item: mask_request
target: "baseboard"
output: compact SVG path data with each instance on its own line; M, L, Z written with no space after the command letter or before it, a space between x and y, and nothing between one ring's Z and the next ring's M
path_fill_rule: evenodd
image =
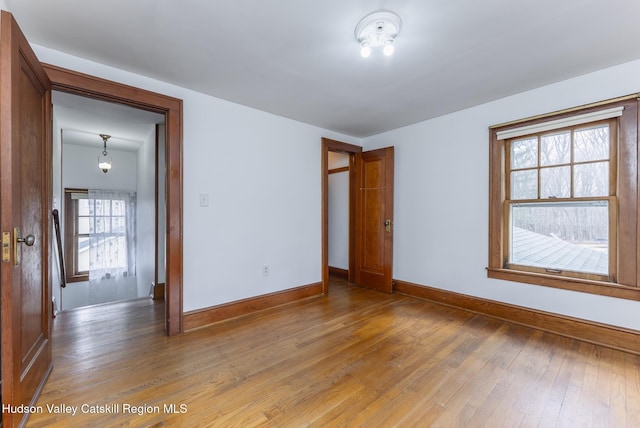
M329 266L328 268L329 270L329 274L330 276L334 276L345 280L348 280L349 271L345 269L334 267Z
M165 284L163 283L159 283L161 284L153 285L153 300L157 300L164 299L165 289Z
M489 316L510 322L579 340L627 352L640 355L640 331L569 317L467 295L398 280L394 280L394 292L405 295L425 299L437 303Z
M186 312L183 316L183 323L184 331L187 331L203 327L217 322L229 319L292 302L309 297L322 295L322 282L316 283L281 291L232 302L198 310Z

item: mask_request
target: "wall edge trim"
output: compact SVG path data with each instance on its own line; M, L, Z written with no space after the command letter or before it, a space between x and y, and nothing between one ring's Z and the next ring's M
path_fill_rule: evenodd
M488 316L524 326L598 345L634 354L640 355L640 331L602 323L537 310L436 288L394 279L394 292L411 297L419 298L439 304Z
M322 295L322 283L319 282L310 284L275 292L230 302L196 310L185 312L183 318L184 332L201 328L219 322L249 314L255 312L294 302L303 299Z

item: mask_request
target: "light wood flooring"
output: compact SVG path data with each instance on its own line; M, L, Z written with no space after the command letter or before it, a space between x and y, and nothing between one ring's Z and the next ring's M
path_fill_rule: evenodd
M318 427L636 427L640 426L640 357L407 297L374 292L333 279L328 296L313 298L235 319L171 338L164 336L162 304L139 300L60 313L54 322L53 371L38 402L44 413L31 415L28 426L101 427L105 426ZM78 406L77 415L48 413L47 405ZM116 413L86 413L110 410Z

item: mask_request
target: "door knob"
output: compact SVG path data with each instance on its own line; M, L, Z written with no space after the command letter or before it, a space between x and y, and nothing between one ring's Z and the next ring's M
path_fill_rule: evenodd
M21 264L21 259L22 253L20 248L18 245L19 243L23 243L30 247L34 245L35 241L35 236L31 234L25 237L21 237L21 231L19 227L14 227L14 265L18 265Z
M28 246L33 246L35 242L35 236L31 234L23 238L18 237L17 240L18 243L24 243Z

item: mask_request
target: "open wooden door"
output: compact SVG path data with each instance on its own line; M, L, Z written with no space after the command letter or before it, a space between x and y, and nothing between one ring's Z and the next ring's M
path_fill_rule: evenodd
M355 274L355 282L363 286L388 293L392 293L393 228L394 148L390 147L356 154L356 207Z
M24 426L28 417L24 407L35 404L38 395L51 370L50 326L51 322L51 292L49 271L51 170L51 83L11 14L2 10L0 18L0 180L0 227L2 234L2 261L0 265L2 346L1 350L2 400L2 427Z

